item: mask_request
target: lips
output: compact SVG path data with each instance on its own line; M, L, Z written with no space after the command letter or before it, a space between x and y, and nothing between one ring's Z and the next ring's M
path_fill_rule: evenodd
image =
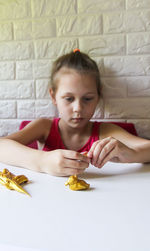
M84 119L82 118L72 118L73 121L79 122Z

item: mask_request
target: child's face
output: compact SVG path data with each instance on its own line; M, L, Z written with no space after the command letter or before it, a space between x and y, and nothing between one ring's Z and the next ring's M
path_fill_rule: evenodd
M65 72L63 68L62 72L63 73L59 72L59 76L57 79L57 88L55 93L54 94L52 90L50 90L51 97L52 95L53 103L56 105L59 112L59 116L69 125L74 128L79 128L84 126L89 120L93 115L99 99L95 79L89 75L80 74L74 70L72 69L66 69L66 71Z

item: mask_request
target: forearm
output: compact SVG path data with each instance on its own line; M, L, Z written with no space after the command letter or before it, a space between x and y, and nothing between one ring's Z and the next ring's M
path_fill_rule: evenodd
M23 167L36 171L40 172L41 170L41 159L42 151L32 149L17 142L9 139L5 139L1 138L0 141L0 162L11 165Z
M148 141L148 142L142 145L137 147L134 149L133 162L142 163L149 163L150 161L150 141Z

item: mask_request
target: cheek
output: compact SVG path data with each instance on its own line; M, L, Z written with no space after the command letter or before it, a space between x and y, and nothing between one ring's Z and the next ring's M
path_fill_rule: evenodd
M86 108L86 113L90 115L90 116L94 114L95 111L97 106L97 102L94 103L90 104L89 105L87 109Z
M91 115L92 114L95 112L95 106L91 106L93 107L89 107L87 112Z
M59 111L60 112L63 114L64 113L72 109L71 108L70 106L66 104L67 103L63 101L63 100L57 103L57 108Z

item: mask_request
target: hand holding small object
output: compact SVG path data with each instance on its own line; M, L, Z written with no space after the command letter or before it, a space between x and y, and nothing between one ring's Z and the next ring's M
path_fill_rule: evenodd
M56 150L49 152L43 152L42 155L42 163L43 169L46 173L50 173L51 175L62 176L67 176L79 174L82 174L89 165L89 159L85 156L75 151L70 150L66 150L58 149L60 150Z
M127 163L131 162L132 156L134 156L134 150L122 143L116 139L112 137L108 137L101 140L95 141L92 146L90 150L87 155L90 159L91 157L91 164L99 168L103 167L106 162L111 161L116 162Z

